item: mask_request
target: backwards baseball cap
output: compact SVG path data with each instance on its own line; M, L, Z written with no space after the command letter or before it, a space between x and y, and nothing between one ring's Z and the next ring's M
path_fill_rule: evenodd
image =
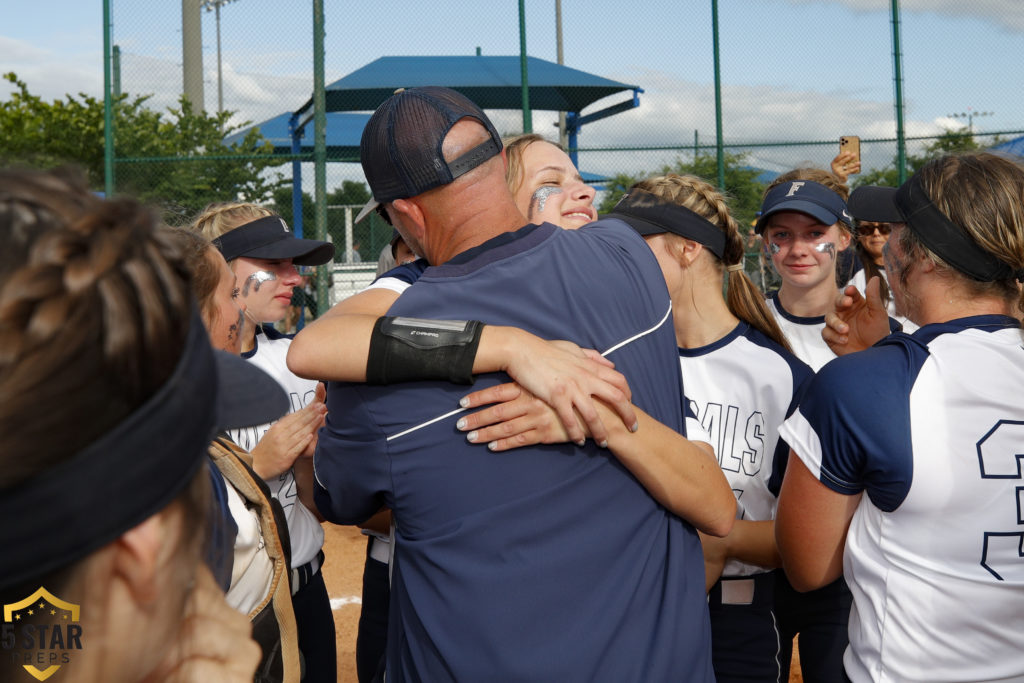
M357 223L381 204L418 195L451 182L499 153L502 148L501 138L484 112L465 96L449 88L427 86L398 90L374 112L363 131L361 141L361 163L373 196L356 218ZM466 117L477 119L487 130L491 138L451 162L446 161L442 152L443 141L454 124Z
M723 258L726 239L725 233L705 218L687 208L661 198L642 189L632 188L605 217L621 219L641 235L651 235L665 233L672 233L702 244L715 254L719 259Z
M1013 279L1024 282L1024 269L1018 269L1000 259L977 243L965 229L955 223L933 204L918 175L914 175L897 189L876 187L870 189L887 191L871 193L873 215L886 215L895 219L884 221L903 223L918 237L923 245L955 269L977 281L986 282Z
M122 421L73 456L28 479L0 491L0 515L18 522L5 525L1 542L10 550L0 554L0 588L8 587L74 562L108 543L171 503L189 484L207 458L208 445L218 431L269 423L289 410L287 395L272 377L241 358L213 349L198 312L194 309L184 349L173 372L161 388Z
M292 259L295 265L312 266L325 264L334 258L335 248L331 242L296 238L282 218L276 214L260 218L235 228L213 240L214 244L228 262L239 257L262 259Z
M822 184L805 180L795 180L782 183L769 191L763 200L761 213L755 226L755 233L763 234L767 219L770 215L783 211L795 211L809 215L825 225L831 225L837 222L841 222L852 228L852 217L848 212L846 203L840 195Z
M852 191L847 203L849 211L856 220L877 223L903 223L903 218L893 201L897 188L877 186L860 186Z

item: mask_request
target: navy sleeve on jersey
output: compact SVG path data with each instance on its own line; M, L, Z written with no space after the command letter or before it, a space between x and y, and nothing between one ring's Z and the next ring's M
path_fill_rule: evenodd
M873 503L883 511L894 511L906 496L913 478L913 457L910 428L909 395L918 371L927 356L927 348L902 334L897 334L864 351L839 358L823 367L809 384L799 407L800 412L820 440L822 462L820 481L834 491L850 495L866 490Z
M319 432L319 440L314 459L315 488L314 497L317 508L326 520L339 524L360 524L368 519L385 505L385 495L390 489L390 461L387 454L387 440L384 434L375 428L375 423L365 407L359 385L330 382L328 386L328 406L327 425ZM339 429L334 429L338 420L331 418L340 414L346 416L345 424ZM358 432L353 441L346 438Z
M382 274L373 281L374 282L387 278L393 278L411 285L417 281L429 265L425 258L421 258L412 262L400 265Z

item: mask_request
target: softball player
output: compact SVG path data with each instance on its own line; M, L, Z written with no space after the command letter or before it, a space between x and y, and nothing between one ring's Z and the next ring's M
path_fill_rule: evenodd
M769 484L778 453L785 458L789 448L779 439L778 428L795 407L801 388L813 371L794 356L756 288L743 271L743 240L722 196L707 182L691 176L668 175L645 180L634 185L609 216L623 219L644 237L660 262L670 293L685 396L704 429L708 431L721 467L738 501L737 520L731 533L723 538L702 536L709 594L714 669L717 681L780 681L783 669L774 613L774 570L780 563L774 540L775 496ZM722 295L725 276L728 280L727 295Z
M271 424L229 432L232 441L253 454L253 470L262 477L285 511L291 546L291 590L299 638L309 682L336 680L336 649L333 614L320 569L324 560L323 547L324 535L311 500L301 501L297 476L311 476L311 462L299 455L311 455L316 442L316 431L323 422L315 398L317 382L298 377L287 368L286 357L292 338L279 333L269 324L284 319L288 311L294 287L302 282L294 265L321 265L333 259L334 247L331 243L295 238L281 218L256 205L242 203L212 204L193 222L193 229L207 237L222 253L237 277L239 296L246 304L245 315L240 317L235 329L241 340L241 356L273 376L289 395L292 412L274 424L278 431L270 431Z
M815 588L845 573L854 595L844 667L850 681L1024 681L1024 581L1021 449L1024 421L1020 393L1024 380L1024 352L1019 318L1024 312L1024 230L1024 170L1006 159L985 153L932 160L891 197L905 224L896 226L884 251L896 306L922 327L911 335L893 334L871 348L830 363L812 380L798 410L781 428L795 455L782 486L776 532L788 575L799 589ZM847 324L872 340L886 336L885 323L868 326L862 308L848 312Z
M765 250L782 280L781 288L767 297L768 305L796 355L817 371L836 356L821 337L826 315L832 308L839 292L836 282L837 255L849 246L851 218L845 202L846 188L833 174L817 169L799 169L779 177L766 191L755 231L763 236ZM847 644L846 625L852 597L841 577L822 589L806 594L796 593L782 572L777 572L776 605L782 648L783 673L787 675L794 637L800 635L800 668L807 683L831 683L842 677L842 654ZM780 458L778 484L788 458Z

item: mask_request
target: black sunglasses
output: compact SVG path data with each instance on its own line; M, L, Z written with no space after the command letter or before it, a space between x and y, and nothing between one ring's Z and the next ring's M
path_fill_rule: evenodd
M877 231L880 235L885 236L891 234L891 225L888 223L864 222L858 224L857 229L858 235L863 236L870 235Z

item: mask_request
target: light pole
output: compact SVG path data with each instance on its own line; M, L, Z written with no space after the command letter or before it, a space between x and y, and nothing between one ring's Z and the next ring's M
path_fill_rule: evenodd
M215 11L215 17L217 40L217 61L218 83L218 113L223 113L223 96L222 73L221 42L220 19L220 7L234 0L202 0L202 7L209 11Z
M977 117L981 117L994 115L994 112L988 111L981 112L972 110L972 108L968 106L967 112L961 113L953 113L948 116L955 118L966 118L968 122L968 127L969 133L973 135L973 119Z

